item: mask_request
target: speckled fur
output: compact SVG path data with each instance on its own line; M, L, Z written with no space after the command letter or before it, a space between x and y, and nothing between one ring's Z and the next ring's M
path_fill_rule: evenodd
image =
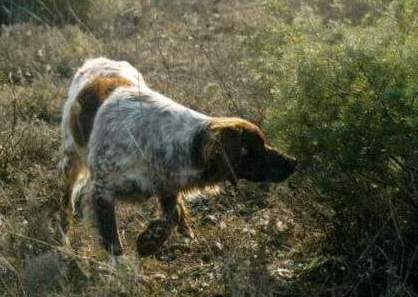
M264 138L258 128L246 121L239 119L224 120L199 113L179 104L147 87L141 74L127 62L114 61L103 58L89 60L77 71L70 87L68 99L64 106L62 124L64 151L64 158L61 163L64 173L67 178L67 193L63 204L73 210L75 197L80 191L80 185L88 184L87 197L92 203L97 219L99 231L106 249L116 255L122 254L122 250L118 235L114 210L115 200L124 200L136 202L144 201L153 196L158 197L162 207L163 215L162 220L154 221L138 240L138 251L142 256L154 252L167 238L174 227L179 224L182 230L192 238L193 235L186 218L180 195L182 191L227 179L232 175L228 171L240 168L212 166L206 158L207 148L215 147L219 141L227 142L243 131L251 130L264 149ZM93 92L93 99L101 103L89 112L94 118L88 141L78 141L80 130L74 129L74 123L80 123L82 111L91 107L83 91L99 80L113 78L123 82L103 92L99 90ZM230 133L222 133L224 138L211 139L211 126L216 130L214 137L227 129ZM154 230L156 225L163 226L164 232L156 239ZM240 160L232 157L237 152L241 155L240 148L235 148L226 154L228 158ZM213 155L220 150L211 150Z

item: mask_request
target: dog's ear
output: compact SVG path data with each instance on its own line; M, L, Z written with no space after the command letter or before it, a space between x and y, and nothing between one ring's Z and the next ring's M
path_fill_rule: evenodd
M242 130L238 126L232 125L225 126L221 125L215 125L209 128L206 141L203 146L203 151L202 151L205 167L210 175L219 180L229 180L235 183L238 179L235 171L239 166L241 150L241 138Z

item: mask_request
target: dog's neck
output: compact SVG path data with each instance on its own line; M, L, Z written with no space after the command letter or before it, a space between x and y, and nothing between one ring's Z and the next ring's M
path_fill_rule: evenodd
M199 172L197 179L200 183L211 184L223 181L228 179L235 183L236 179L233 167L228 167L228 156L225 154L221 154L225 159L219 161L224 163L225 166L221 167L211 158L210 154L214 154L211 150L210 146L218 142L219 140L214 138L214 134L212 129L213 119L209 119L209 121L200 127L195 132L191 143L190 156L192 167Z

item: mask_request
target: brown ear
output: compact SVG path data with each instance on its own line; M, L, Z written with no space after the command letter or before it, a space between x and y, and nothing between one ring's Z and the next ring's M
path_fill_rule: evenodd
M239 165L241 148L241 134L242 130L237 127L231 126L224 126L220 127L214 127L210 128L205 144L204 144L202 153L205 166L210 174L217 180L229 180L232 182L236 182L237 176L235 172Z

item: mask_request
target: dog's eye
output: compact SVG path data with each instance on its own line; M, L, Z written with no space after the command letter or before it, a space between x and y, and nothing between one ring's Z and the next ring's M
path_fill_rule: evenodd
M248 148L244 147L242 147L241 150L241 156L245 156L248 155L249 151Z

